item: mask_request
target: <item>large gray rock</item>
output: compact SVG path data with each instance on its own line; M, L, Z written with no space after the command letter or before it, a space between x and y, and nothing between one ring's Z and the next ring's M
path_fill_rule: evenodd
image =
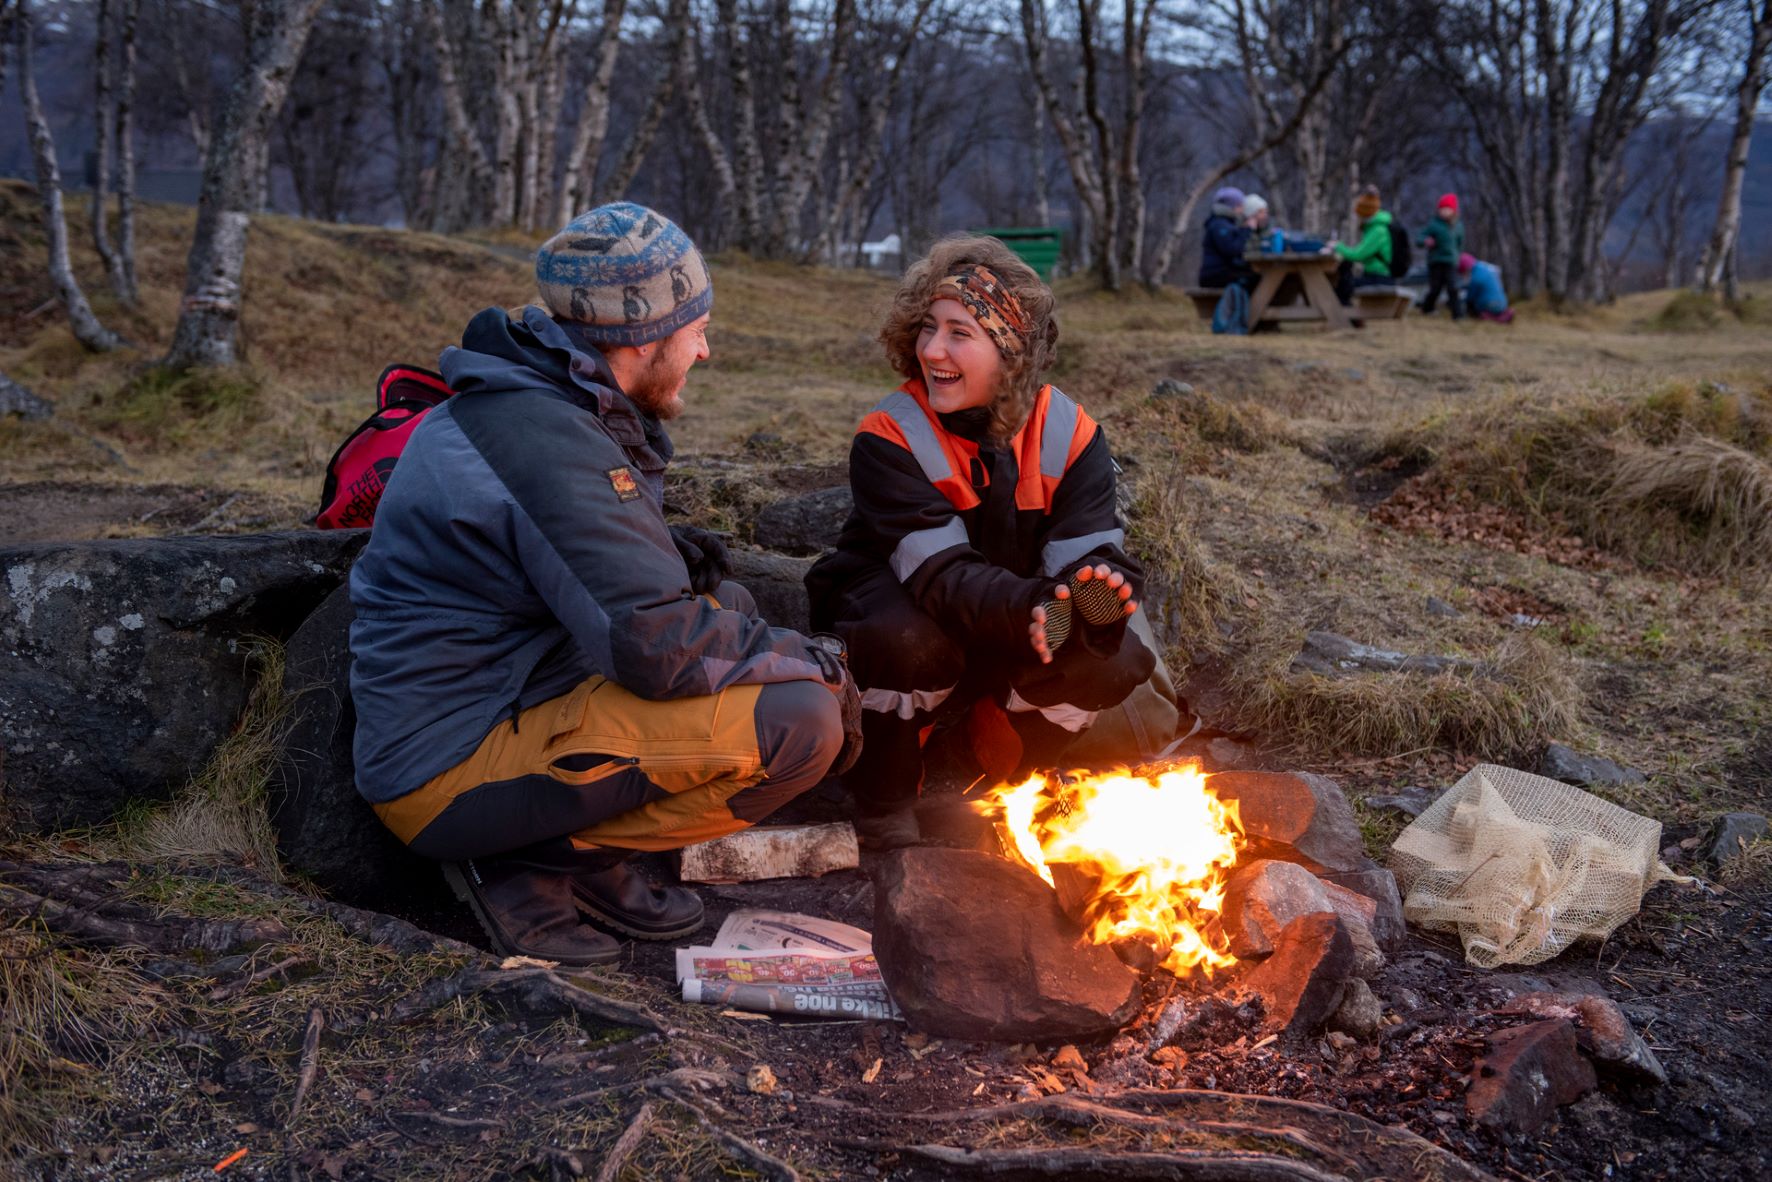
M270 784L270 807L284 864L346 902L386 910L443 898L442 881L436 863L412 854L383 825L355 788L352 746L356 718L350 695L348 633L354 615L347 587L340 586L287 642L283 693L289 704L285 744Z
M1311 872L1295 863L1272 859L1259 859L1239 866L1227 882L1221 919L1233 955L1240 959L1267 957L1274 951L1274 940L1288 923L1305 914L1333 911L1322 884Z
M730 550L733 572L732 578L749 590L756 601L758 613L771 625L803 632L809 631L809 606L803 579L812 561L736 547Z
M1768 820L1764 815L1751 812L1734 812L1722 815L1711 829L1704 859L1719 867L1744 853L1748 843L1767 836Z
M789 498L767 506L757 516L752 537L759 546L793 555L816 555L835 545L837 537L853 509L853 497L849 487L844 485Z
M4 802L19 824L35 832L106 821L129 798L167 798L201 769L236 722L249 692L252 637L285 639L341 581L367 536L363 531L294 531L281 533L23 545L0 550L0 744L6 751Z
M1221 799L1236 800L1251 858L1277 858L1298 863L1317 873L1361 870L1367 862L1361 835L1350 804L1338 786L1327 778L1307 773L1275 773L1233 770L1214 775L1209 784Z
M1642 783L1647 779L1642 772L1601 757L1584 755L1560 743L1551 743L1546 748L1539 761L1536 774L1579 786L1597 785L1608 786L1625 786Z
M1086 1038L1115 1031L1138 1012L1141 980L1106 947L1089 943L1061 909L1054 891L1029 871L1001 858L979 852L924 847L895 851L876 867L874 948L886 985L912 1028L938 1036L975 1040L1020 1041Z
M1472 671L1480 667L1474 662L1461 658L1433 655L1410 655L1361 643L1335 633L1314 630L1307 633L1304 645L1291 664L1292 671L1332 676L1360 673L1395 672L1433 675L1451 670Z
M1393 872L1368 859L1362 859L1361 868L1343 872L1325 872L1318 875L1324 882L1356 892L1375 903L1375 910L1371 920L1373 934L1380 949L1392 955L1402 948L1407 936L1407 929L1400 892Z

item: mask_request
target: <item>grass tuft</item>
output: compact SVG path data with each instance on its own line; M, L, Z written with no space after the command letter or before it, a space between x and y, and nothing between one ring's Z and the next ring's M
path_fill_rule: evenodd
M1275 631L1256 643L1234 669L1227 687L1237 725L1297 754L1326 760L1356 755L1390 757L1439 747L1500 762L1512 760L1556 737L1566 737L1578 723L1582 698L1564 657L1530 637L1509 638L1478 671L1449 671L1431 676L1389 673L1324 676L1290 670L1299 645L1295 630Z
M1250 592L1237 571L1215 560L1199 537L1189 516L1185 477L1172 470L1136 483L1131 513L1126 514L1130 549L1143 560L1147 572L1142 607L1155 632L1170 648L1187 650L1170 654L1182 660L1169 666L1179 677L1191 658L1221 649L1225 640L1220 625L1230 623L1244 611Z
M52 1150L58 1123L75 1107L101 1098L117 1055L126 1052L130 1039L145 1029L157 992L117 956L94 956L60 944L28 925L0 929L0 1067L0 1160L19 1161L24 1154Z
M252 659L258 673L251 696L235 731L219 745L209 763L176 800L119 829L120 856L165 862L244 865L279 881L283 875L267 804L267 785L279 753L288 703L283 696L283 647L272 640L258 644Z
M248 370L200 368L179 372L156 366L137 373L114 395L96 404L89 416L94 425L130 440L188 444L219 435L243 433L259 422L262 417L259 383Z

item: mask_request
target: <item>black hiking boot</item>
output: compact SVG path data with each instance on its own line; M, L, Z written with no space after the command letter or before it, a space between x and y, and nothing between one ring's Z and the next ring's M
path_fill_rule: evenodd
M644 941L667 941L690 935L701 928L705 919L703 903L692 889L680 886L658 886L633 867L625 856L613 863L592 857L586 859L600 861L600 866L576 869L571 876L572 895L578 909L596 925Z
M570 873L529 862L518 855L443 863L444 874L458 898L467 903L499 954L525 956L577 967L612 963L620 958L620 944L612 937L582 922L574 903Z

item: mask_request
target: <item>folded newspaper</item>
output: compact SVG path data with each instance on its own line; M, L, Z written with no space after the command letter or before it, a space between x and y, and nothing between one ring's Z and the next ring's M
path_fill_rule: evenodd
M679 949L676 953L676 972L684 1000L757 1012L839 1019L901 1019L901 1014L889 996L872 952L870 933L849 925L790 912L750 909L733 912L717 932L713 944Z

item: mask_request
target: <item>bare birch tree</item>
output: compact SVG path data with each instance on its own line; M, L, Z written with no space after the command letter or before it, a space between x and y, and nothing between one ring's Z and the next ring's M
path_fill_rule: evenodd
M597 166L609 125L612 86L620 45L621 26L626 10L626 0L604 0L602 19L596 37L592 67L582 95L578 121L567 157L555 215L555 224L563 225L591 204Z
M27 0L15 0L12 18L22 103L33 156L47 244L49 272L75 336L86 349L97 352L114 350L123 342L99 321L72 270L60 172L53 136L42 106L35 79L33 17Z
M259 200L268 154L271 126L281 106L315 18L324 0L257 0L249 14L246 59L219 115L205 163L196 230L188 258L183 302L166 365L177 370L199 365L231 365L237 360L237 339L248 227Z
M1725 278L1726 263L1735 256L1740 231L1742 196L1749 150L1761 93L1767 84L1769 51L1772 47L1772 0L1760 0L1757 10L1752 0L1744 0L1749 27L1742 78L1735 91L1736 116L1725 161L1724 176L1715 222L1699 268L1698 286L1701 291L1713 291ZM1732 281L1724 293L1732 301L1739 300L1739 289ZM1733 279L1733 269L1727 273Z
M121 255L111 238L108 223L111 165L116 151L118 66L112 59L114 43L118 41L117 30L121 0L98 0L94 46L95 120L94 174L89 203L89 218L94 246L104 266L114 294L122 302L131 302L131 294Z

